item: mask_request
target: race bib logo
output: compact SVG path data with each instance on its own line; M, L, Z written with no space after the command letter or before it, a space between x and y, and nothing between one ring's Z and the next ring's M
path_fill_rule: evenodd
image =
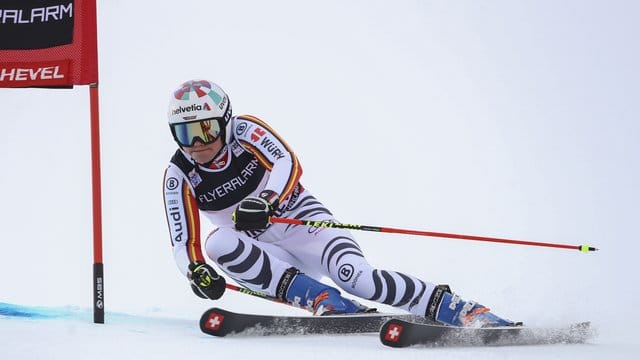
M353 275L354 271L354 267L350 264L345 264L340 267L338 271L340 280L344 282L348 282L351 278Z
M240 136L245 133L248 128L248 127L247 123L243 122L241 122L236 128L236 135Z
M165 185L168 190L175 190L179 185L179 181L174 177L169 177L166 181Z
M194 169L188 173L189 180L191 184L194 188L196 187L203 181L201 177L194 167Z

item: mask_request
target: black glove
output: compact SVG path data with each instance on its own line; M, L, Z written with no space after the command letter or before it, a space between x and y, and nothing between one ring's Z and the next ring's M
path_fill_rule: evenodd
M226 288L226 282L224 278L218 275L216 271L212 267L205 263L197 262L193 262L188 265L189 270L188 277L189 277L192 289L196 295L202 298L216 300L222 296Z
M278 205L278 194L270 190L265 190L260 193L258 197L248 197L241 201L233 214L233 219L236 230L258 230L266 228L269 224L269 219L273 214Z

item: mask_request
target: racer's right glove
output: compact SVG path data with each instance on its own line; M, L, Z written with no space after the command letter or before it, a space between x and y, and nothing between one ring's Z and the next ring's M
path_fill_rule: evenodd
M216 271L212 267L205 263L199 262L194 262L189 264L188 268L189 268L188 276L191 284L192 289L196 295L202 298L215 300L220 298L223 294L226 288L226 282L224 277L218 275Z

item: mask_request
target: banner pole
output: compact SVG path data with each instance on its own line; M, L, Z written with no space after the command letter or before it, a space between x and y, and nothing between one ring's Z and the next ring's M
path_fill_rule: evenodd
M92 83L89 88L90 95L91 123L91 146L92 178L93 230L93 303L94 323L104 324L104 285L103 270L102 247L102 222L101 199L101 180L100 147L99 108L98 83Z

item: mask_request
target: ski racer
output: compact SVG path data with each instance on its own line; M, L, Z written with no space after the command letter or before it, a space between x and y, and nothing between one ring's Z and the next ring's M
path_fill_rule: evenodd
M256 117L248 115L233 116L229 97L219 86L207 80L191 80L182 84L172 93L168 114L170 130L178 146L164 174L164 203L174 257L179 269L189 281L193 292L201 298L217 299L224 295L226 280L213 269L212 264L238 283L252 290L262 292L286 302L308 309L315 315L360 313L374 310L342 296L340 290L317 280L326 275L342 290L357 297L390 305L444 324L458 326L505 326L515 324L495 315L478 303L462 300L445 285L436 285L407 274L372 267L349 230L333 228L311 228L306 226L270 223L271 216L320 221L337 222L330 211L300 183L302 168L292 149L268 124ZM217 227L206 238L202 252L199 214Z

